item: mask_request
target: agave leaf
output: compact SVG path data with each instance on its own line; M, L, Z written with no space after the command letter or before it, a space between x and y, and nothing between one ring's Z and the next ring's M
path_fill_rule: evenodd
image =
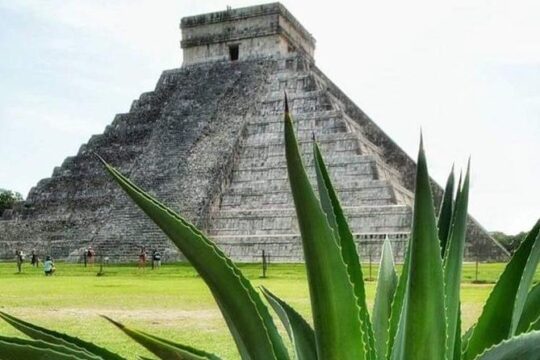
M497 282L491 293L475 326L466 346L464 357L465 360L471 360L488 348L510 337L512 333L512 322L515 317L520 318L514 313L518 311L520 316L524 306L516 306L516 302L521 298L518 292L530 286L531 280L528 275L531 268L536 268L538 260L537 254L540 249L540 241L538 241L540 229L540 222L539 220L526 237L510 261L506 266L504 271Z
M474 330L474 328L476 324L475 324L470 327L467 330L461 337L461 352L464 353L468 345L468 343L471 337Z
M289 359L288 353L267 308L251 284L228 257L196 227L140 189L102 159L100 158L107 170L129 196L162 230L182 252L198 272L209 287L218 305L231 332L243 359Z
M377 287L373 310L373 327L375 338L378 359L384 359L386 354L386 347L388 339L390 315L392 303L395 293L398 281L393 259L392 248L387 237L383 245L379 270Z
M360 318L362 326L364 339L364 343L368 345L369 352L368 359L375 359L375 341L371 321L366 302L366 297L361 263L357 252L356 245L336 192L333 187L332 183L318 145L314 142L313 147L313 151L319 195L322 207L327 216L328 222L333 229L341 249L342 256L347 268L350 280L357 299L357 304L360 310Z
M84 351L96 355L105 360L124 360L124 358L92 343L61 333L44 328L24 321L6 313L0 311L0 317L21 332L30 337L37 340L41 340L48 343L60 345L79 351Z
M445 258L444 257L452 223L453 205L454 181L454 169L453 165L447 180L442 202L441 203L439 215L438 220L438 234L441 246L441 257Z
M457 340L455 334L458 333L458 340L460 337L460 331L458 328L458 320L460 312L460 290L463 258L465 243L467 224L470 168L469 164L462 189L458 193L455 204L455 209L444 261L444 277L446 308L447 330L447 359L452 358Z
M480 360L536 360L540 359L540 330L528 333L519 335L496 345L486 351L475 359Z
M527 297L527 300L523 309L519 325L517 331L518 334L523 332L527 330L536 320L540 318L540 281L531 289Z
M112 323L137 342L161 359L168 360L219 360L219 357L214 355L194 348L157 337L138 330L131 329L115 321L108 317L104 316L103 317Z
M404 321L401 319L405 316L406 307L404 307L405 297L410 269L410 257L411 247L408 245L406 252L404 262L392 303L390 316L389 327L388 342L386 354L389 360L394 354L401 354L404 350Z
M440 244L438 237L429 177L422 142L421 142L417 165L416 187L412 230L409 242L410 254L410 263L407 270L409 273L405 289L401 316L392 353L392 359L444 359L446 351L446 326L442 262L440 254Z
M516 335L516 331L520 321L528 296L529 291L540 259L540 230L537 235L521 277L517 293L513 312L510 332L510 336Z
M292 307L262 286L262 292L269 303L278 315L282 322L290 338L296 353L296 360L316 360L317 358L315 336L314 332L310 325L306 322L300 314L295 311Z
M457 317L457 321L455 333L455 337L453 353L448 359L449 360L453 359L454 360L461 360L462 349L461 338L461 311L458 311ZM460 309L461 307L461 302L459 305Z
M301 234L307 271L317 347L317 353L320 359L361 360L366 359L366 351L361 328L360 314L353 288L335 233L331 227L311 186L300 155L290 115L286 103L285 120L285 145L288 173Z
M0 359L5 360L20 360L24 359L33 360L97 360L104 359L98 356L90 354L85 351L81 351L62 345L49 343L41 340L31 340L16 338L11 338L0 336Z
M536 321L531 324L528 330L529 332L532 331L540 331L540 316Z

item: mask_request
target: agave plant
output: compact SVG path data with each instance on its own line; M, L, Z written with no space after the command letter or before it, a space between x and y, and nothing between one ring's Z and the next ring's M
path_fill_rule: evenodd
M196 227L143 191L103 160L104 167L138 206L151 218L178 247L199 273L210 289L223 315L237 346L241 358L247 360L283 360L295 358L301 360L359 360L444 359L465 360L540 359L540 283L530 289L540 256L540 220L532 229L508 264L490 295L476 324L461 335L460 284L466 231L469 187L469 167L464 178L459 180L455 197L453 172L449 177L438 218L435 213L422 141L418 157L412 230L401 275L397 276L390 243L386 238L383 248L374 307L370 315L367 305L362 270L354 240L317 144L313 145L318 194L312 188L304 167L285 98L285 147L288 173L301 233L311 301L312 322L307 321L287 303L264 287L257 291L230 259ZM122 358L108 350L70 336L39 327L1 312L1 317L33 340L0 337L0 359L92 359L117 360ZM119 323L106 318L121 330L161 359L219 359L218 356L126 327ZM292 355L281 337L266 304L270 305L283 324L292 344Z

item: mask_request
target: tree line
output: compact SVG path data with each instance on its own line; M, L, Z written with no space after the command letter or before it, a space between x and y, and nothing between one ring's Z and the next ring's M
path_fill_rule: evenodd
M521 232L517 234L513 235L509 235L499 231L495 231L490 233L492 237L496 240L507 249L510 253L514 253L517 249L521 243L524 238L527 234L526 232Z
M16 203L23 200L23 198L21 194L17 192L0 188L0 217L1 217L4 211L8 209L12 209L15 203Z

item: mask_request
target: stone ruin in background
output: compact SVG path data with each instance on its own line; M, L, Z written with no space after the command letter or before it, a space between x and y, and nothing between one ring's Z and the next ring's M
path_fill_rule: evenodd
M311 150L312 134L317 138L359 246L361 257L377 260L384 237L390 238L398 259L402 257L410 232L415 170L415 162L328 78L316 67L314 59L315 39L280 3L273 3L188 17L181 19L183 60L182 68L164 71L154 91L143 93L127 113L118 114L102 134L92 136L75 156L69 157L46 178L32 188L25 202L4 213L0 221L0 258L13 258L16 248L79 262L84 249L90 246L113 261L135 261L141 246L162 251L166 262L183 258L176 248L161 232L123 193L91 153L98 153L141 187L203 229L236 261L259 262L262 250L275 262L302 261L302 249L286 171L283 137L283 93L287 92L299 139L309 172L314 180ZM507 254L476 221L470 218L465 259L504 260ZM434 184L434 195L438 204L442 194L440 186Z

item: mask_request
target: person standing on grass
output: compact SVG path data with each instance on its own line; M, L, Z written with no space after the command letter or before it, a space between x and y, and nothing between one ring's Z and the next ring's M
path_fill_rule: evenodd
M54 263L51 257L52 256L47 256L45 261L44 264L44 270L45 276L52 276L54 273L56 269L55 268Z
M91 268L92 267L93 267L95 260L95 252L91 246L87 249L86 255L87 261Z
M147 255L146 250L144 246L142 246L139 255L138 262L138 266L140 269L144 269L146 264L146 259Z
M38 267L39 265L39 259L35 252L35 250L32 250L31 255L31 265L34 267Z
M160 268L161 264L161 256L160 252L156 249L154 249L152 253L152 269L159 268Z
M22 264L24 260L24 253L21 251L23 250L16 250L16 261L17 265L18 273L21 273L22 271Z

